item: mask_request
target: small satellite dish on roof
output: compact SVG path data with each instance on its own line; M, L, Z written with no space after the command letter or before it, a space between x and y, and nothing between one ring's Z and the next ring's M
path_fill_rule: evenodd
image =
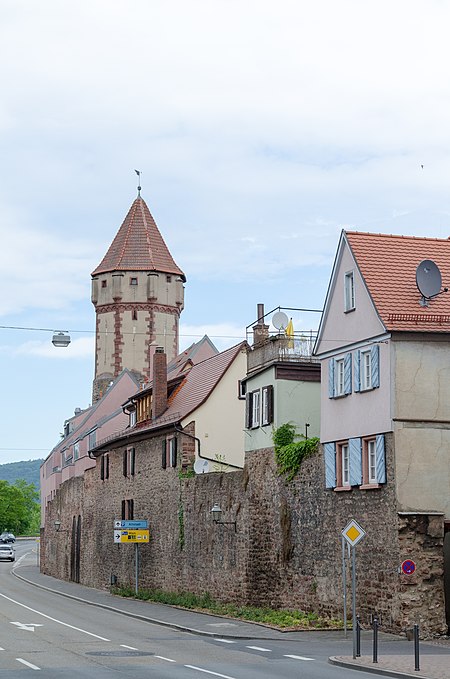
M442 278L441 273L436 263L431 260L423 260L418 266L416 272L416 285L422 295L420 303L423 306L428 306L428 301L432 298L436 296L441 292L442 284Z
M276 329L280 330L284 330L286 329L289 322L288 316L283 312L279 311L273 315L272 320L272 324Z
M209 471L209 464L208 460L207 460L199 458L195 461L193 469L196 474L200 474L205 473Z

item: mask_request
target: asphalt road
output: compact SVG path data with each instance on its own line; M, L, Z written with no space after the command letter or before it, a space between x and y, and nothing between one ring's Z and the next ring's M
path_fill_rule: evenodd
M36 542L16 542L16 563L0 562L0 677L23 678L38 671L44 678L135 679L147 678L168 679L193 679L221 677L225 679L348 679L349 670L329 665L328 656L343 654L349 651L351 642L345 642L335 634L309 635L302 641L263 641L259 640L210 638L167 628L99 608L46 591L23 582L11 574L11 568L21 569L25 564L36 563ZM359 671L354 677L365 679L374 675Z

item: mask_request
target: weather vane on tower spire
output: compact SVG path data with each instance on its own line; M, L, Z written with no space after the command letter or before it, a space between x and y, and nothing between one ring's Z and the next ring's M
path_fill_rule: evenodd
M141 171L135 169L135 171L138 176L138 197L140 197L140 193L141 189L140 181Z

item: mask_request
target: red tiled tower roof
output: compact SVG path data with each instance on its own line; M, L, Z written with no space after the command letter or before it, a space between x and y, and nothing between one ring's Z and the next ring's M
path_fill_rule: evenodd
M102 261L92 273L92 276L113 271L155 271L179 276L185 281L185 276L181 269L176 265L152 216L144 200L139 196L134 201L126 217Z
M422 260L433 260L439 268L442 276L442 287L450 287L450 240L444 239L351 232L345 232L345 236L380 317L387 330L427 332L450 332L450 292L441 294L430 300L428 308L421 306L420 301L422 296L416 285L416 269Z

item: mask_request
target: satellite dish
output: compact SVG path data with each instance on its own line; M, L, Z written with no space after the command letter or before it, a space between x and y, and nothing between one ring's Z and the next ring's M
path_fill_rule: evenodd
M205 473L209 471L209 464L208 460L207 460L199 458L195 461L193 469L196 474L200 474Z
M424 299L429 299L439 294L442 286L442 278L441 273L436 263L431 260L423 260L418 266L416 272L416 284Z
M288 324L289 320L287 315L283 312L279 311L274 314L272 318L272 323L273 325L276 329L281 330L281 329L285 330Z

